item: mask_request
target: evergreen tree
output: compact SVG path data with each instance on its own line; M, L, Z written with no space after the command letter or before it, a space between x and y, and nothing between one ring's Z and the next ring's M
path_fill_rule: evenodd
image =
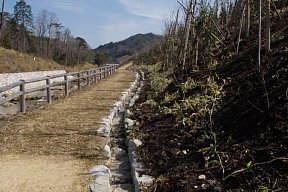
M33 16L31 8L31 6L27 4L24 0L19 0L21 1L17 1L15 6L14 7L14 12L13 19L19 27L19 29L17 32L17 49L21 51L26 52L27 48L27 46L26 44L29 38L30 32L29 32L31 29L33 25Z

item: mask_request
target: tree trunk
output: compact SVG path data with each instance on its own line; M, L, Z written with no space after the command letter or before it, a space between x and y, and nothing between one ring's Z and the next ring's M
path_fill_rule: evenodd
M199 69L198 64L199 50L199 39L200 38L196 37L196 41L195 52L195 69Z
M270 0L266 0L265 10L266 26L266 31L265 29L266 35L266 41L265 45L266 51L266 55L270 50L270 46L271 42L270 35L270 24L271 26L270 21Z
M183 61L182 65L183 69L185 69L186 57L188 46L189 39L190 33L191 24L192 18L192 5L193 1L191 0L190 0L189 5L189 7L187 13L186 28L185 41L183 53Z
M3 23L4 17L4 10L5 0L2 0L2 10L1 15L0 28L1 31Z
M262 0L259 0L259 27L258 42L258 70L260 74L261 71L261 35L262 19Z
M243 23L244 17L244 8L242 14L240 21L240 26L238 39L237 44L236 52L238 55L239 49L239 48L241 37Z
M250 33L250 0L247 0L246 3L246 16L245 23L246 33L246 37L249 37Z

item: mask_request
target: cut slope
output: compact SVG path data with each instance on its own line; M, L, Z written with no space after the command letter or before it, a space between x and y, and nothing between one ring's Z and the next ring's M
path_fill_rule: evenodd
M248 42L241 43L240 54L229 58L216 69L182 75L183 71L176 73L177 82L172 82L164 92L155 98L150 96L154 94L150 87L153 83L147 83L142 96L134 111L134 118L140 122L139 135L144 141L141 151L141 160L146 163L150 174L156 178L155 191L179 191L183 192L198 191L288 191L288 160L287 135L288 120L288 46L287 13L281 21L272 19L272 34L271 53L265 55L263 50L260 72L257 61L257 34L252 34ZM224 95L219 97L220 92Z

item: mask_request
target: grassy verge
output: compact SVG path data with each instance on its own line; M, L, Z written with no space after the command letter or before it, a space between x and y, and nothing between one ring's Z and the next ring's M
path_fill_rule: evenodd
M74 71L95 68L95 65L89 64L87 63L75 66L76 67L69 67L61 65L51 60L37 57L35 57L32 55L23 54L13 50L5 49L0 47L0 73L8 73L23 72L42 71L59 70Z

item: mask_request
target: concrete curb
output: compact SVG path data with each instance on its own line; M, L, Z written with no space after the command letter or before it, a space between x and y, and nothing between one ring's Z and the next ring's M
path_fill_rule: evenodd
M93 192L130 191L132 190L124 184L119 188L117 189L112 186L112 181L110 169L111 167L120 166L118 165L111 165L111 162L116 159L129 159L130 165L131 174L134 186L134 192L141 192L143 188L151 186L154 182L154 178L150 176L146 175L140 175L140 170L142 174L145 170L143 164L139 160L137 150L138 147L142 144L140 140L133 138L129 138L129 134L135 127L135 121L128 118L131 114L128 108L133 106L135 102L139 97L139 93L143 85L144 74L141 70L140 72L136 73L135 80L131 85L129 89L122 93L120 100L115 103L110 111L110 115L102 121L102 126L98 130L99 135L107 138L106 144L103 150L106 158L107 158L105 165L99 165L90 170L91 174L96 177L94 182L90 184L90 190ZM126 144L128 148L128 157L126 157L126 152L122 149L117 147L113 147L111 151L110 135L113 124L113 120L120 111L125 111L124 117L125 121L125 126L126 136ZM119 176L118 180L124 180L127 179Z

